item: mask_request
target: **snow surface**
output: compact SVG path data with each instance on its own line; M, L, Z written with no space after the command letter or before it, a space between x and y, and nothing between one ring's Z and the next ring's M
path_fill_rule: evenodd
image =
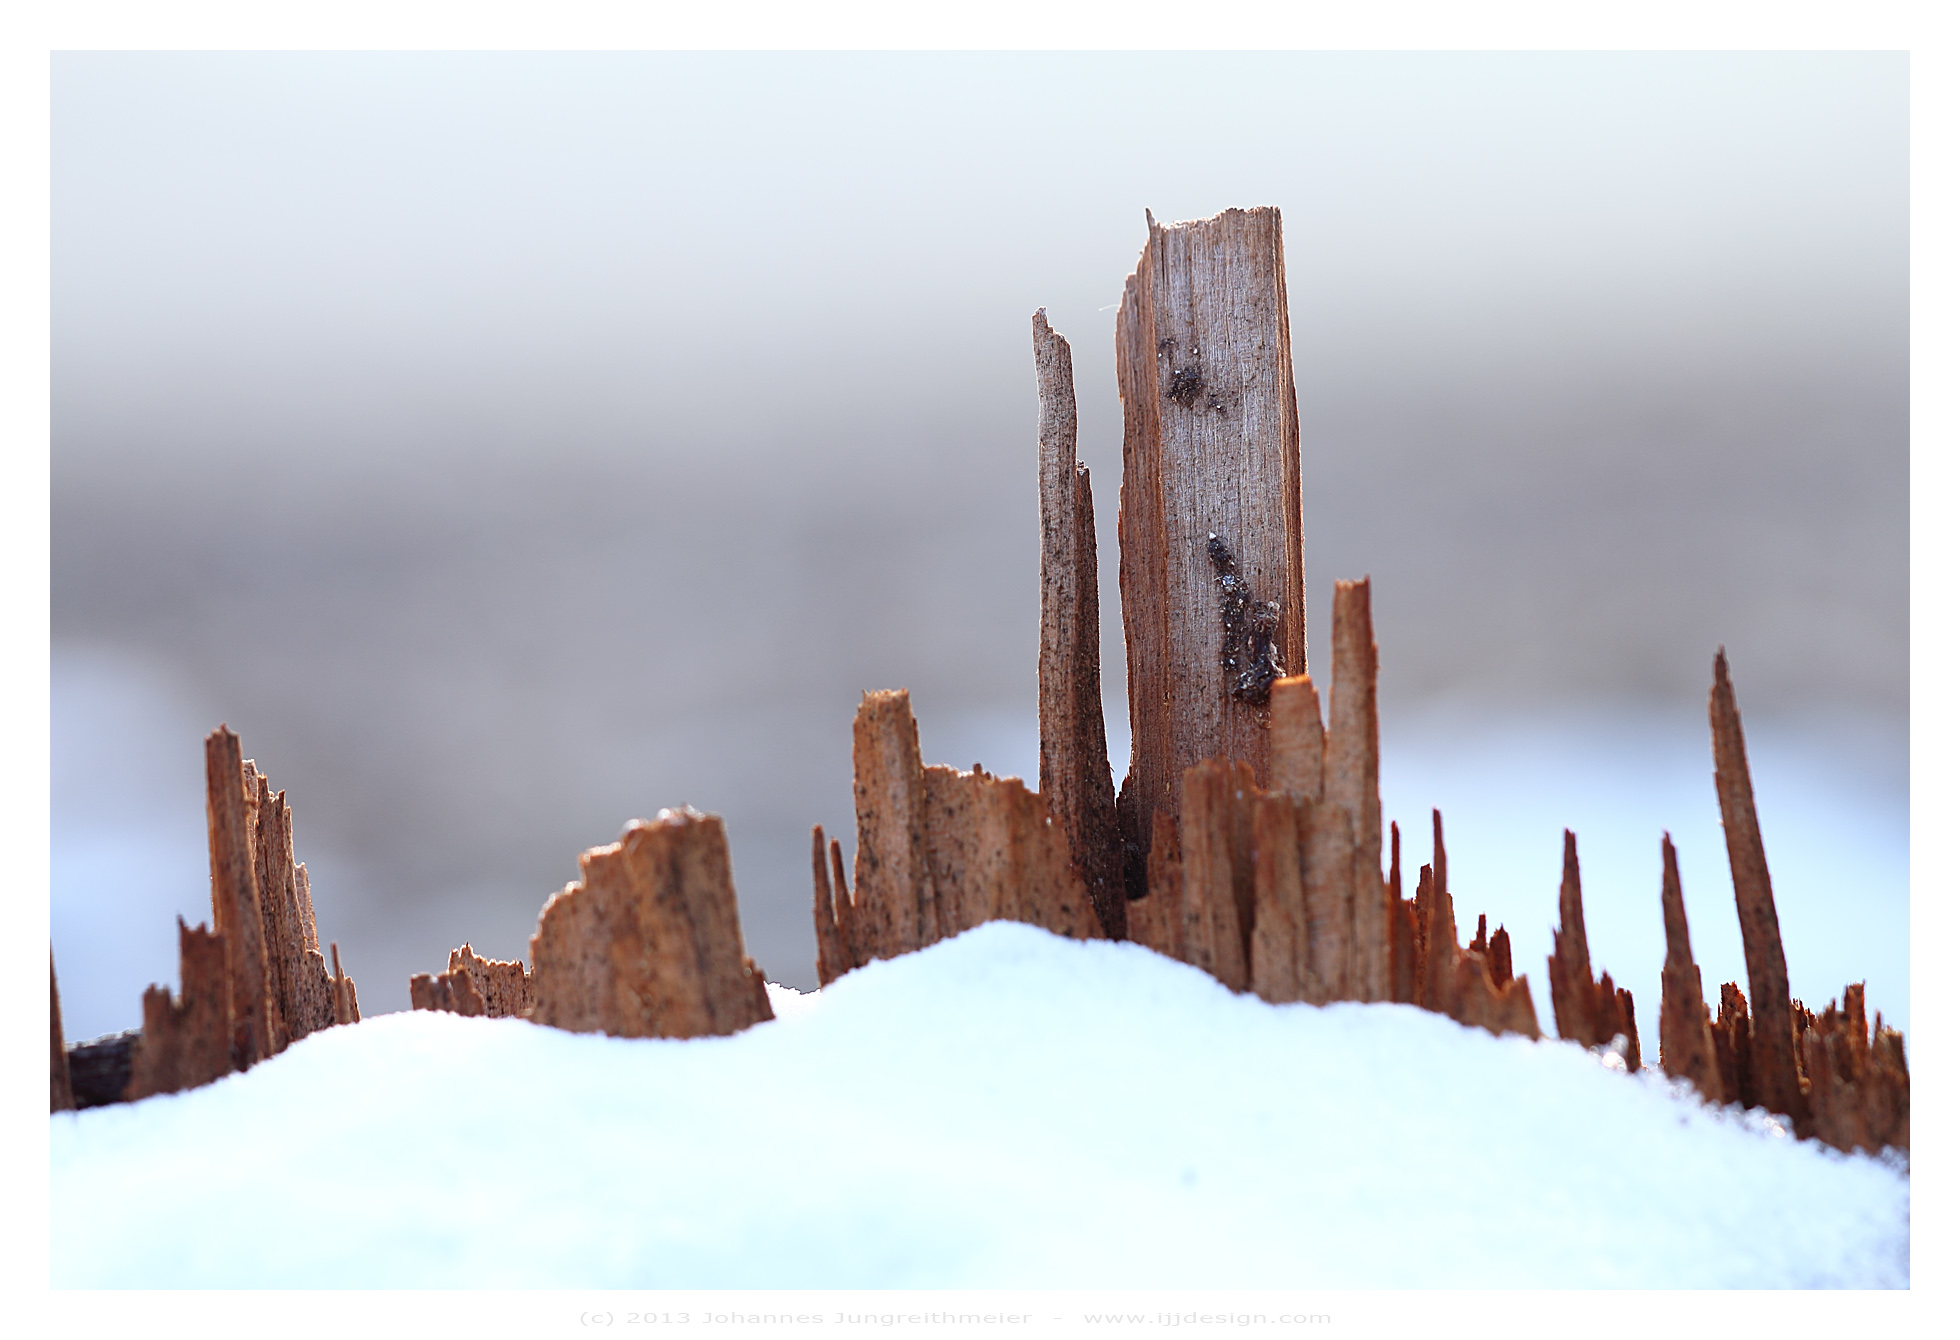
M1494 1037L1403 1005L1270 1006L1132 944L1075 943L1020 924L993 923L899 960L871 964L811 996L771 987L779 1018L729 1039L625 1040L438 1013L389 1014L310 1037L258 1068L197 1091L52 1118L52 1276L57 1287L1185 1287L1906 1286L1909 1180L1896 1165L1793 1141L1773 1121L1703 1108L1651 1072L1635 1078L1571 1044Z

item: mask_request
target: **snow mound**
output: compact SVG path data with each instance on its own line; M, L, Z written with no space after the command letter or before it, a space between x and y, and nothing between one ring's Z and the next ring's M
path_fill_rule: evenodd
M1631 1078L1572 1045L1494 1037L1404 1005L1270 1006L1132 944L1072 942L1020 924L992 923L907 957L858 969L815 996L771 987L779 1018L729 1039L627 1040L437 1013L390 1014L309 1037L260 1067L200 1090L53 1118L53 1277L57 1287L1509 1287L1906 1286L1909 1179L1892 1164L1791 1140L1775 1122L1705 1109L1653 1074Z

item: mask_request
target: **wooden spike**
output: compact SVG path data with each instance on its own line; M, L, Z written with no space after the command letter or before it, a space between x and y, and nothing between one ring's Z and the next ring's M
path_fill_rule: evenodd
M1581 881L1575 836L1569 828L1564 834L1563 870L1559 898L1560 921L1553 934L1554 950L1547 963L1555 1022L1559 1036L1589 1048L1611 1040L1595 1036L1592 976L1584 923Z
M1369 580L1336 582L1333 601L1333 675L1330 696L1324 789L1327 802L1348 810L1354 825L1354 929L1350 943L1349 990L1353 999L1369 1001L1386 999L1389 945L1383 889L1377 705L1377 650L1372 630Z
M1391 941L1390 1000L1397 1003L1417 1003L1419 996L1419 956L1415 904L1410 900L1396 899L1392 907Z
M1106 935L1120 939L1124 932L1125 901L1115 803L1101 699L1099 604L1092 493L1088 469L1077 460L1077 421L1071 354L1067 341L1050 327L1043 310L1032 319L1040 414L1038 430L1041 533L1041 610L1038 672L1040 745L1039 790L1064 829L1070 854Z
M233 1070L229 972L224 938L201 925L192 929L179 917L181 991L174 1002L168 987L152 986L143 995L143 1045L133 1056L127 1097L132 1101L156 1094L176 1092L212 1082Z
M1723 1102L1723 1088L1711 1030L1709 1011L1703 997L1700 971L1693 958L1676 856L1670 835L1662 835L1662 910L1667 949L1662 975L1659 1029L1660 1066L1667 1075L1688 1080L1711 1104Z
M839 925L840 899L833 889L826 858L825 836L821 825L815 825L812 834L812 863L814 886L813 918L817 945L816 970L820 989L854 967Z
M234 1068L243 1070L271 1054L266 954L260 896L252 849L257 787L254 781L249 805L238 736L222 725L206 738L207 814L214 921L227 953L231 1011L231 1057Z
M1267 676L1306 669L1298 414L1294 391L1279 211L1228 210L1208 220L1161 227L1152 219L1138 268L1126 283L1117 322L1117 376L1124 409L1123 475L1119 515L1120 583L1127 652L1132 755L1118 807L1132 897L1141 895L1158 810L1179 816L1184 771L1205 759L1223 757L1245 761L1261 786L1268 778ZM1224 629L1237 609L1238 632Z
M916 726L906 690L866 692L853 725L853 759L857 830L854 910L864 958L890 958L937 941L941 932L937 891L931 879L925 832L925 782Z
M1308 968L1305 984L1306 998L1316 1004L1355 998L1349 974L1355 960L1350 948L1354 932L1353 889L1354 847L1352 814L1343 807L1325 802L1306 811L1304 898L1306 912Z
M51 1112L75 1110L75 1103L67 1059L67 1052L60 1011L60 1003L54 963L51 949L50 956L51 1009L51 1045L50 1078Z
M1447 861L1440 810L1432 810L1432 860L1427 924L1425 930L1424 1007L1450 1015L1455 1010L1455 959L1459 949L1454 912L1447 881Z
M409 978L411 1008L415 1010L450 1012L465 1016L480 1017L487 1014L486 1003L469 974L462 970L447 970L440 974L416 973Z
M1510 938L1504 926L1500 925L1491 938L1487 954L1487 962L1493 984L1501 989L1513 978L1513 970ZM1480 915L1480 930L1482 920Z
M757 974L744 954L722 820L690 809L668 809L651 821L630 822L617 842L581 854L582 880L553 895L545 904L531 940L534 1021L574 1031L601 1031L617 1036L685 1037L732 1033L769 1017L765 993L758 1011Z
M1752 1012L1753 1073L1763 1107L1792 1117L1798 1135L1808 1134L1808 1113L1798 1081L1787 969L1767 864L1757 820L1743 734L1724 651L1717 650L1709 708L1717 790L1744 947Z
M1634 1001L1629 989L1612 987L1610 974L1602 974L1602 982L1609 999L1613 1002L1616 1017L1614 1023L1616 1034L1626 1037L1625 1063L1629 1073L1637 1073L1641 1067L1641 1052Z
M447 970L449 974L465 973L482 1007L481 1013L488 1017L526 1017L534 1005L533 986L521 960L497 960L484 958L466 941L460 948L450 951Z
M1470 951L1483 955L1487 953L1489 946L1487 936L1487 915L1481 912L1478 916L1477 928L1475 936L1468 947Z
M836 919L845 953L845 962L851 967L861 966L869 960L869 954L861 948L862 935L856 913L856 901L847 881L840 840L832 839L830 843L830 860Z
M1310 675L1302 674L1281 678L1272 685L1270 705L1271 790L1317 802L1322 799L1326 737L1322 722L1318 692Z
M1419 869L1416 894L1412 902L1414 926L1413 947L1413 993L1410 1002L1431 1009L1428 982L1428 923L1434 905L1433 867L1425 863Z

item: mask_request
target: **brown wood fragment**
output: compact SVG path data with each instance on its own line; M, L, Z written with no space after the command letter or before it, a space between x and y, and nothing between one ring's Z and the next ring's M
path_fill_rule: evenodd
M818 950L817 972L820 989L856 966L841 924L848 916L849 893L842 883L841 870L835 890L830 876L823 828L819 825L812 827L812 859L814 890L813 916Z
M1153 818L1154 832L1149 848L1146 897L1131 900L1126 912L1129 939L1177 961L1186 961L1183 931L1183 873L1177 826L1167 809L1160 809Z
M1372 630L1369 580L1336 582L1333 601L1332 674L1324 788L1326 803L1345 809L1353 819L1353 928L1349 946L1347 998L1370 1001L1386 999L1389 949L1386 902L1383 893L1377 690L1378 654Z
M534 1003L531 980L521 960L495 960L482 957L467 943L449 953L448 973L465 972L483 1004L483 1013L489 1017L522 1017L528 1014Z
M1249 808L1244 802L1254 782L1249 764L1212 759L1201 762L1184 773L1180 826L1183 884L1182 918L1185 961L1206 970L1235 992L1251 987L1248 961L1253 880Z
M1429 875L1427 894L1427 915L1424 933L1423 1007L1446 1014L1454 1014L1456 979L1454 961L1459 948L1453 905L1448 889L1446 852L1440 810L1432 810L1432 864L1424 869Z
M581 854L581 878L547 900L531 940L533 1021L575 1031L601 1031L618 1036L685 1037L732 1033L771 1016L757 970L744 953L723 825L718 817L683 808L663 810L651 821L630 822L617 842Z
M1667 948L1662 974L1659 1028L1659 1059L1662 1070L1670 1076L1686 1079L1711 1103L1724 1102L1721 1072L1717 1062L1709 1012L1703 996L1701 974L1693 958L1675 851L1669 834L1662 835L1662 909Z
M936 765L925 768L924 822L928 860L939 911L941 937L948 937L991 920L1019 920L1072 938L1104 938L1103 928L1069 850L1065 829L1055 821L1043 796L1029 791L1018 778L995 778L977 767L970 773Z
M1752 1071L1762 1107L1790 1116L1799 1135L1808 1134L1808 1112L1798 1080L1787 968L1767 865L1757 820L1743 734L1724 651L1717 650L1709 708L1717 790L1743 942L1754 1025L1752 1029Z
M1625 1038L1624 1060L1629 1073L1637 1072L1641 1067L1641 1052L1634 1001L1630 989L1613 987L1610 974L1602 973L1602 990L1614 1003L1617 1008L1619 1035Z
M1323 768L1326 748L1318 692L1310 675L1302 674L1281 678L1272 685L1270 705L1271 790L1318 802L1323 796Z
M1223 661L1234 654L1221 630L1229 596L1209 539L1215 535L1228 557L1251 635L1268 641L1280 674L1305 670L1298 413L1293 382L1279 212L1266 208L1228 211L1207 220L1162 226L1148 216L1148 238L1136 272L1127 280L1116 327L1117 376L1125 414L1120 518L1121 581L1133 754L1118 806L1131 896L1145 892L1148 855L1160 809L1179 817L1186 769L1218 756L1245 762L1261 786L1268 777L1267 697L1271 680L1229 673Z
M906 690L866 692L857 711L853 729L853 759L857 830L854 914L859 934L860 963L910 952L941 938L937 891L932 881L924 825L925 783L916 726Z
M446 970L440 974L412 974L409 984L412 1009L455 1013L466 1016L479 1017L487 1013L486 1004L469 973L463 970Z
M1496 987L1503 988L1513 977L1510 937L1505 927L1501 925L1491 938L1487 959L1491 980ZM1480 914L1480 926L1483 919Z
M67 1048L66 1060L69 1071L72 1095L77 1110L126 1101L131 1073L143 1046L141 1029L132 1029L71 1044Z
M67 1057L67 1051L61 1018L59 996L52 950L50 956L51 1006L50 1014L51 1030L50 1083L51 1112L74 1110L75 1104Z
M1734 1103L1746 1108L1760 1105L1754 1078L1752 1033L1753 1029L1746 998L1738 985L1732 982L1723 984L1720 993L1720 1011L1712 1035L1723 1080L1725 1103Z
M131 1101L155 1094L175 1092L209 1083L232 1071L230 985L226 948L221 936L201 925L192 929L179 917L181 991L174 1002L167 986L150 986L143 996L143 1045L132 1065L127 1095Z
M1391 942L1390 1001L1413 1004L1418 1000L1418 977L1417 930L1415 905L1411 900L1397 899L1393 902L1390 927Z
M1481 1027L1494 1034L1515 1033L1535 1040L1541 1036L1526 980L1521 977L1511 978L1500 986L1494 981L1489 962L1483 952L1471 949L1457 951L1452 968L1452 1017L1465 1025Z
M1259 793L1252 800L1252 844L1254 852L1254 901L1250 972L1252 991L1272 1004L1309 999L1305 975L1308 963L1306 913L1300 839L1300 818L1312 805L1287 793Z
M1871 1035L1867 1037L1863 982L1846 986L1841 1010L1835 1001L1803 1032L1801 1043L1807 1071L1808 1095L1814 1136L1840 1150L1874 1152L1888 1146L1909 1151L1909 1081L1900 1034L1884 1027L1880 1016Z
M1041 607L1038 673L1040 749L1038 789L1064 830L1071 855L1106 936L1123 936L1125 904L1114 796L1101 699L1099 602L1092 493L1088 468L1077 459L1077 420L1071 354L1067 341L1050 327L1043 309L1033 316L1033 339L1039 402L1038 440L1041 531Z
M1554 951L1547 961L1555 1021L1560 1037L1589 1048L1610 1046L1616 1038L1623 1038L1629 1074L1639 1069L1639 1044L1630 993L1615 987L1609 972L1594 980L1585 928L1582 889L1575 834L1566 829L1560 896L1560 923L1554 931Z
M271 1054L271 1033L263 918L254 859L253 815L257 802L256 781L248 795L238 736L222 725L206 738L207 814L214 919L227 956L232 1016L231 1058L234 1069L245 1069Z
M1303 812L1304 886L1307 932L1306 998L1316 1004L1355 998L1350 976L1354 961L1351 946L1354 933L1353 876L1355 861L1352 814L1343 807L1325 802Z
M336 943L330 944L333 976L332 985L332 997L335 1025L359 1023L360 1015L354 980L342 971Z

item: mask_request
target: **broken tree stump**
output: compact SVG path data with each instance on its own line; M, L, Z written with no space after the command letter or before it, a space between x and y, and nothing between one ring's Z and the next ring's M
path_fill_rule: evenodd
M51 1007L50 1013L51 1029L50 1084L51 1112L74 1110L75 1104L67 1057L67 1052L61 1019L59 995L52 950L50 956Z
M1158 811L1178 817L1185 770L1216 756L1244 761L1262 787L1268 780L1267 704L1273 679L1306 669L1298 414L1294 388L1279 211L1228 210L1210 219L1163 226L1147 215L1148 238L1137 268L1126 282L1117 321L1116 361L1125 424L1118 537L1132 742L1130 767L1117 803L1129 896L1143 897Z
M143 1046L134 1059L126 1095L130 1102L155 1094L176 1092L209 1083L231 1072L230 981L227 953L222 936L201 925L192 929L179 916L180 962L180 992L174 1001L168 987L153 985L143 994Z
M1717 649L1709 707L1717 792L1745 954L1751 1014L1751 1072L1759 1101L1768 1110L1790 1116L1799 1135L1808 1134L1808 1114L1798 1077L1787 968L1769 875L1755 809L1745 744L1724 650Z
M583 877L548 898L531 941L532 1021L578 1032L597 1031L624 1037L687 1037L730 1034L773 1016L762 975L744 951L721 818L685 808L661 810L652 821L633 820L614 844L589 849L578 858Z
M1123 937L1125 893L1101 694L1099 605L1093 500L1088 467L1077 459L1077 420L1071 354L1067 341L1050 327L1043 309L1032 318L1039 407L1038 436L1039 457L1041 610L1038 687L1040 755L1038 789L1066 834L1069 850L1106 937Z
M1052 813L1046 795L1029 791L1019 779L920 764L915 723L905 691L866 693L857 715L853 755L858 803L857 884L854 892L847 883L839 844L831 842L827 863L822 826L813 829L812 866L820 986L877 958L893 958L991 920L1018 920L1073 938L1105 938L1105 933L1068 843L1067 831Z
M1665 1074L1690 1081L1707 1102L1723 1102L1723 1083L1716 1057L1710 1013L1704 998L1700 971L1693 957L1672 836L1662 835L1662 909L1667 948L1662 977L1659 1023L1659 1060Z

